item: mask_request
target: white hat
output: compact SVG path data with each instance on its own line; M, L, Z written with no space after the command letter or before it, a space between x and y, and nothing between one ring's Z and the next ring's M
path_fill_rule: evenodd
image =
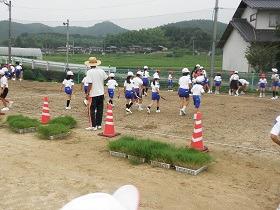
M133 72L129 71L127 74L127 76L134 76Z
M200 64L197 64L196 67L200 67Z
M112 195L105 193L94 193L82 196L75 199L74 199L64 206L61 210L137 210L139 207L139 192L137 188L135 186L131 185L125 185L127 186L123 186L116 191Z
M160 79L159 75L157 74L155 74L153 78L156 79Z
M234 71L234 74L238 74L239 72L238 71Z
M199 69L202 70L205 68L202 66L201 65Z
M67 75L69 76L73 76L74 75L72 71L67 71Z
M190 73L189 69L187 68L183 68L182 71L182 73Z
M277 73L278 71L278 69L274 68L272 68L272 72Z
M198 76L195 80L196 83L202 83L205 79L205 77L203 76Z
M114 73L110 73L109 76L110 77L115 77L115 74Z
M0 71L0 75L5 75L5 72L2 68Z
M148 69L148 66L144 66L144 69Z
M137 71L138 72L135 74L140 75L142 76L144 74L140 71Z

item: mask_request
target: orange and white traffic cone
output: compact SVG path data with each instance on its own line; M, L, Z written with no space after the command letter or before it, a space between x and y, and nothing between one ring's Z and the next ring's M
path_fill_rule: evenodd
M43 124L47 124L50 120L50 116L48 102L48 97L44 97L43 101L44 99L42 111L41 122Z
M191 147L192 148L199 151L208 152L208 149L205 145L204 147L203 139L203 135L202 120L202 116L201 112L197 112L194 116L195 123L194 124L194 131L192 136Z
M111 138L116 136L120 135L120 133L116 133L115 130L114 122L113 119L113 115L112 104L108 104L107 108L107 112L105 121L105 125L103 133L99 134L100 135L102 136Z

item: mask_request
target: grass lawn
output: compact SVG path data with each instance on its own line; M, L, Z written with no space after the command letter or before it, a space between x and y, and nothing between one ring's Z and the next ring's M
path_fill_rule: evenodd
M183 67L188 67L192 69L198 63L202 65L208 69L210 69L210 63L211 57L204 55L192 56L194 55L185 55L181 57L167 57L166 54L160 53L156 53L152 54L122 54L90 55L81 54L73 55L69 55L69 63L82 64L91 56L94 56L102 60L102 65L107 66L111 65L119 68L135 68L140 67L142 68L145 64L151 68L157 68L157 67L169 69L180 69ZM56 54L54 55L50 55L44 56L44 60L61 62L65 62L65 54ZM219 70L222 65L222 56L217 56L216 61L216 66Z

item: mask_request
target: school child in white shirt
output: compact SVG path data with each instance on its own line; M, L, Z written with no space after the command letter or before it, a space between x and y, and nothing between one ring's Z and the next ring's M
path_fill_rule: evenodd
M109 75L109 79L106 85L108 88L109 103L113 105L114 105L113 103L113 99L115 94L115 90L117 86L118 88L118 97L120 94L118 84L116 80L113 78L115 78L115 74L114 73L110 73Z
M214 77L215 87L215 94L220 94L220 90L222 82L222 78L220 73L216 73L218 74Z
M124 92L126 100L126 109L125 109L127 114L131 114L133 112L129 109L132 107L134 100L134 84L133 79L134 75L133 72L128 72L127 77L124 83Z
M4 108L1 109L1 111L9 111L9 107L10 109L11 107L13 103L13 102L6 99L7 96L9 91L8 88L8 79L5 75L5 72L2 68L2 70L0 70L0 78L1 76L0 83L1 88L0 95L0 100L3 102Z
M189 102L189 98L190 90L192 83L191 79L190 78L190 72L188 68L183 68L182 71L183 76L179 78L179 86L178 93L180 100L180 116L185 115L186 115L186 107L188 106Z
M172 72L169 72L168 79L168 91L171 91L172 93L173 89L173 77Z
M153 105L155 101L157 106L156 113L160 113L159 103L160 99L160 96L159 87L160 89L159 78L160 80L159 76L155 75L155 76L152 83L151 82L152 96L152 100L150 104L148 105L147 110L148 114L152 113L151 112L151 108Z
M259 95L260 98L265 97L265 93L267 82L266 76L265 74L261 74L260 78L259 83L258 82L259 87L260 97Z
M148 70L148 66L144 66L144 69L142 78L143 84L143 88L142 95L148 96L147 95L147 94L150 82L149 80L150 76Z
M229 95L233 95L238 96L239 94L238 95L239 81L239 75L238 71L235 71L230 78L230 86Z
M138 110L141 111L143 110L142 105L142 96L143 82L141 78L142 77L142 73L143 72L139 71L136 73L136 77L133 78L134 90L134 96L135 102L136 102L138 106Z
M89 105L88 104L87 95L88 89L88 85L89 85L87 81L87 77L85 76L82 81L81 84L81 90L83 90L85 94L85 98L83 102L84 102L85 106Z
M271 78L272 80L272 89L273 97L270 99L274 100L278 99L278 95L279 79L278 70L275 68L273 68L272 71L273 73Z
M74 75L72 71L67 71L66 77L62 83L61 90L61 92L64 87L64 92L66 93L67 97L66 105L65 109L68 110L72 109L71 108L70 104L72 93L73 95L73 89L74 83L73 79Z
M203 76L201 76L197 77L194 81L195 83L191 90L193 96L193 100L196 111L198 112L201 104L201 95L205 92L202 85L201 86L202 82L203 84L204 78Z

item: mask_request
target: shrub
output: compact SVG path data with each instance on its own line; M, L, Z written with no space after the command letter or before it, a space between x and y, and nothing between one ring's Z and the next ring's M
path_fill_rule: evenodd
M55 136L57 135L69 133L70 129L70 128L64 125L60 124L48 124L50 125L43 126L39 126L38 131L38 133L40 138L47 139L51 136Z
M60 116L62 117L57 117L52 120L51 120L49 124L61 124L66 126L70 128L71 130L71 128L75 128L77 124L77 122L73 117L69 116Z
M7 121L8 124L10 128L15 129L22 129L35 127L36 128L40 125L39 121L35 119L31 119L31 118L20 115L11 115L13 116L8 116Z

